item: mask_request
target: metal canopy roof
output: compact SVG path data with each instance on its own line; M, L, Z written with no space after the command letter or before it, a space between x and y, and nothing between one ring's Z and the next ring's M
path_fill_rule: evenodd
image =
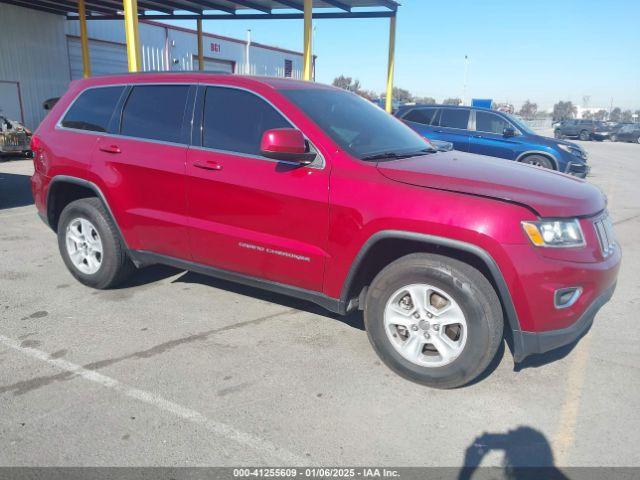
M250 20L261 19L294 19L303 18L303 0L138 0L138 10L140 19L230 19L246 19ZM377 18L394 16L399 5L396 0L313 0L313 18ZM0 2L55 14L67 15L69 19L75 19L78 9L76 0L0 0ZM123 0L85 0L88 20L111 19L122 19Z

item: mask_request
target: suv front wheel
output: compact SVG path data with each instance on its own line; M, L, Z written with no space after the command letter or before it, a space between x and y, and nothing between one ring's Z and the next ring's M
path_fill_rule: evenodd
M375 278L368 291L365 304L365 324L371 344L385 364L400 375L414 382L437 388L453 388L465 385L483 373L495 356L503 337L503 316L500 302L492 286L482 273L467 264L451 258L429 254L410 254L388 265Z
M99 289L105 289L116 286L129 276L135 268L133 264L126 254L126 249L114 223L101 201L97 198L84 198L70 203L65 207L61 214L57 229L59 249L64 262L69 270L76 279L85 285Z

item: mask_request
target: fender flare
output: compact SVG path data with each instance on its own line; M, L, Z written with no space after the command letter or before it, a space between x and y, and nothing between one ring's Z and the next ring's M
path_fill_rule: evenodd
M531 150L520 153L517 157L515 161L519 162L525 157L531 155L538 155L546 157L550 159L554 164L556 171L561 171L559 166L559 162L557 158L554 154L545 151L535 150Z
M82 186L91 190L94 192L104 205L113 222L117 229L119 235L125 245L125 248L128 248L125 237L123 235L119 225L106 198L100 188L94 183L85 179L77 177L65 175L56 175L51 180L48 187L46 203L47 207L46 219L46 223L53 229L50 216L51 194L53 186L58 183L70 183Z
M523 351L523 342L519 319L508 287L500 269L491 255L485 250L473 244L444 237L399 230L384 230L374 234L366 241L357 254L353 261L343 285L341 292L341 304L346 305L349 301L349 291L358 271L368 252L378 241L389 239L410 240L434 246L441 246L469 253L481 260L487 268L497 288L512 334L515 361L520 361L519 353Z

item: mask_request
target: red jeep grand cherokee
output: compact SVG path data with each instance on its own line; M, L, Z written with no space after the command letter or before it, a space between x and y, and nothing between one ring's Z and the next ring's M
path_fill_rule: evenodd
M124 280L135 268L160 262L309 300L340 314L361 308L372 347L389 367L408 379L433 387L448 388L466 384L485 371L505 336L509 338L516 363L531 354L545 352L575 341L589 328L598 309L612 297L621 258L602 193L588 182L539 168L457 152L438 153L407 126L356 95L330 87L291 80L190 73L110 76L74 82L39 128L33 141L35 171L31 186L40 215L57 234L60 252L69 270L83 284L104 290Z

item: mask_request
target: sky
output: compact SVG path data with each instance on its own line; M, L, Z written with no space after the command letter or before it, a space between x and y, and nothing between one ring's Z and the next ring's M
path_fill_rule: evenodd
M499 102L507 101L518 106L528 99L538 104L539 110L550 110L558 100L569 100L580 106L609 108L611 103L624 109L640 110L640 0L448 0L401 0L397 21L395 86L410 90L414 95L434 97L439 102L447 97L463 97L465 55L469 56L467 98L491 98ZM385 89L388 48L388 19L349 19L345 20L315 20L314 54L318 56L316 71L317 82L329 83L340 74L359 79L364 89L381 92ZM204 21L203 29L208 32L245 39L246 29L251 28L253 41L301 51L303 40L302 20L217 21ZM182 26L195 29L195 21L177 21Z

